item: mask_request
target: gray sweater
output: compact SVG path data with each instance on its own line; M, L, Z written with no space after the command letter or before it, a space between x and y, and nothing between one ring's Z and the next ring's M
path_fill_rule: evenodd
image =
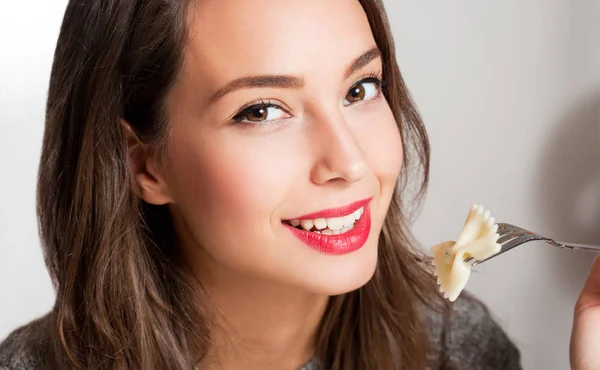
M520 353L504 332L493 319L483 305L474 299L458 299L453 305L453 310L448 320L437 313L426 313L430 327L432 344L436 350L430 359L431 369L448 370L520 370ZM5 339L0 345L0 370L44 370L48 368L44 365L49 341L49 320L47 316L30 323L16 330ZM311 370L325 370L316 359L302 369Z

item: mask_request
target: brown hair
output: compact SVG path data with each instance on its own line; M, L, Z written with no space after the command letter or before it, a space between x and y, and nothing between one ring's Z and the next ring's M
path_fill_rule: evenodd
M67 8L58 41L51 78L38 186L38 217L47 264L57 291L57 300L52 312L54 345L54 368L103 369L191 369L197 360L191 354L205 354L210 345L208 322L201 294L175 259L176 255L172 222L167 208L147 205L137 197L131 172L125 134L120 123L126 120L143 142L162 149L168 137L168 122L163 105L183 63L192 0L70 0ZM405 165L398 191L405 189L410 174L420 174L420 186L415 198L400 199L399 193L393 200L380 239L380 259L373 279L359 290L332 298L318 331L317 353L329 370L423 369L425 365L428 343L428 330L420 312L422 307L437 307L440 301L425 258L414 246L401 208L419 201L427 186L429 163L429 145L426 131L405 86L398 68L390 29L381 0L361 0L384 62L385 94L401 130L405 151Z

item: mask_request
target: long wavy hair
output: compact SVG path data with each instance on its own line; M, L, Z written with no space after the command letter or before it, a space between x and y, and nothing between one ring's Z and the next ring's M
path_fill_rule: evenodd
M56 49L51 77L38 183L38 217L46 262L58 295L51 314L52 364L53 368L98 369L190 369L211 347L208 307L202 293L178 259L172 220L167 208L146 204L136 194L122 121L126 121L145 144L158 149L166 147L169 131L169 118L165 113L165 98L176 81L183 63L193 0L69 0ZM373 279L361 289L331 298L317 333L317 354L328 370L424 369L428 352L428 329L422 312L424 307L441 309L442 305L425 256L415 246L408 229L408 207L418 204L427 187L429 166L429 143L425 128L400 74L389 23L381 0L360 0L383 58L383 75L388 84L384 93L400 128L404 149L405 165L379 239L380 257ZM417 184L416 192L409 197L404 191L408 184Z

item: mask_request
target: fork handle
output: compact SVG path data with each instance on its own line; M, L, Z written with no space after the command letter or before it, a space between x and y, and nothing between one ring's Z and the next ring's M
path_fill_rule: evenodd
M572 243L568 243L556 241L546 241L549 243L555 246L568 249L577 250L596 252L596 253L600 252L600 245L582 244Z

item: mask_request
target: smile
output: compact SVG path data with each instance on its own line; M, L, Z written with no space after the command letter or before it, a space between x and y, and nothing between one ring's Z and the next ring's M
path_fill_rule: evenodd
M350 214L339 217L326 218L308 219L297 219L283 222L293 227L303 230L328 235L336 235L343 234L353 229L356 223L364 213L364 207L361 207Z
M351 204L347 206L338 208L325 210L288 220L282 222L294 235L310 247L322 253L332 255L337 255L349 253L362 247L367 240L370 233L371 224L370 209L369 203L372 198L368 198Z

